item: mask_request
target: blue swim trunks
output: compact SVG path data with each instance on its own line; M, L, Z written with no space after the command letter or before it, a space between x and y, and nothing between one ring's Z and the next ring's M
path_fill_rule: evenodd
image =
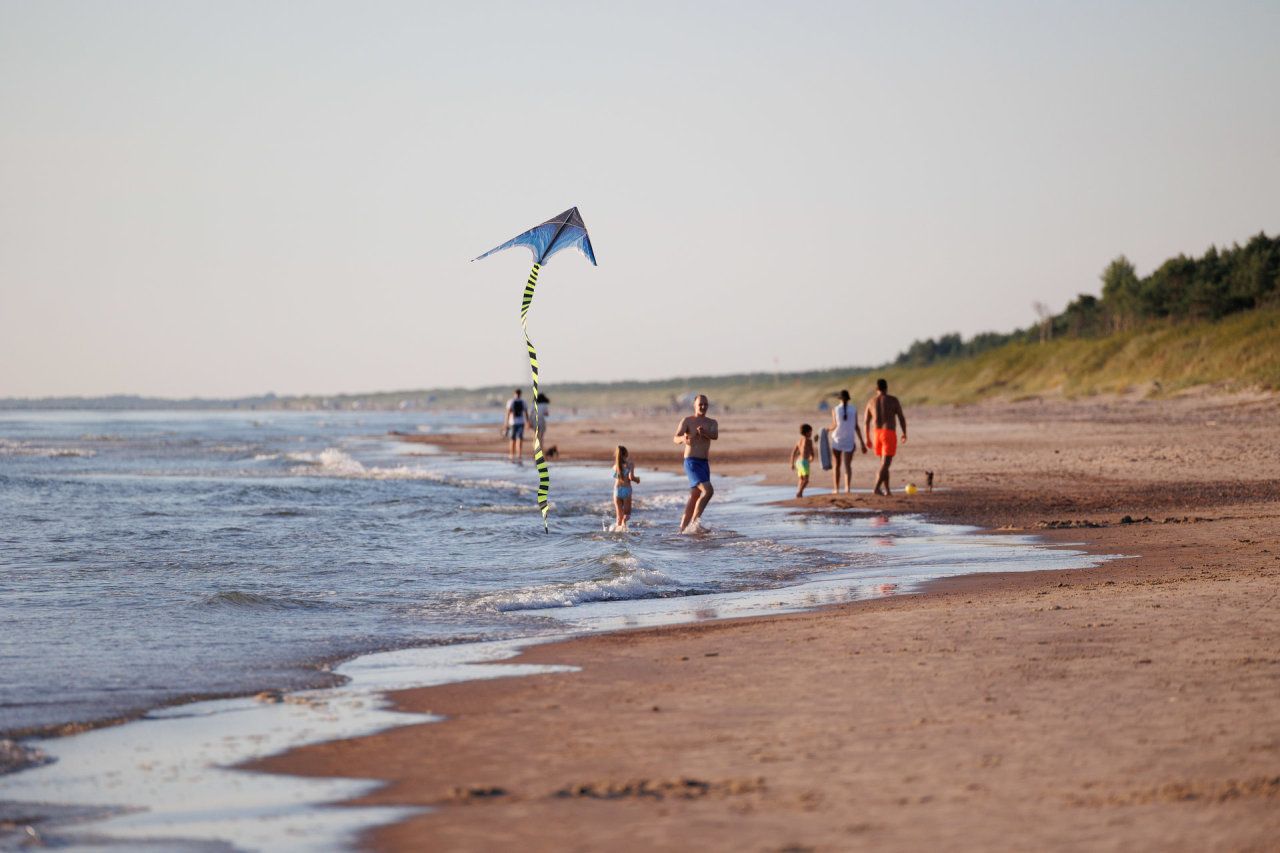
M627 499L632 497L633 492L631 486L621 486L615 488L615 498L622 499Z
M512 424L510 430L510 439L522 439L525 426L523 422Z
M684 460L684 465L690 484L690 488L695 488L701 484L710 480L710 470L708 460L694 457L686 457Z

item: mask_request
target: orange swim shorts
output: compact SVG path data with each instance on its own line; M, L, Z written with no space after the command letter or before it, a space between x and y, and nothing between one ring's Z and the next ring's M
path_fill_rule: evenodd
M897 439L896 430L892 429L884 429L876 428L874 431L874 441L873 452L878 456L887 456L891 457L895 456L897 447Z

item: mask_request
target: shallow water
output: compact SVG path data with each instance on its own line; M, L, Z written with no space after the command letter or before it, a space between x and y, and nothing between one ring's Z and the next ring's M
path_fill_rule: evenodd
M1098 562L1075 552L1040 548L1027 538L983 535L909 516L792 512L768 504L793 492L719 478L704 534L680 537L674 530L687 493L685 478L647 471L641 458L631 531L611 533L610 466L553 466L551 535L545 535L536 508L537 471L500 458L457 458L387 438L387 431L438 433L477 423L479 416L450 414L180 413L0 413L0 623L12 627L0 636L0 732L134 714L192 696L334 685L377 657L360 658L334 674L331 662L370 652L420 647L392 686L471 676L450 667L513 641L533 641L587 631L771 612L908 591L935 577L975 572L1077 567ZM108 820L114 834L232 840L242 849L283 849L274 832L334 792L273 782L279 796L256 795L257 812L231 797L224 809L163 822L173 781L190 776L189 768L144 760L153 783L107 784L135 762L139 727L174 728L166 743L207 743L230 719L245 750L197 751L201 763L220 765L302 742L352 734L391 724L369 696L389 686L379 665L380 677L319 694L312 714L293 718L244 699L155 711L138 724L42 744L60 763L0 778L0 798L119 805L118 790L138 790L142 815ZM296 849L334 849L356 827L388 816L352 815L300 840Z

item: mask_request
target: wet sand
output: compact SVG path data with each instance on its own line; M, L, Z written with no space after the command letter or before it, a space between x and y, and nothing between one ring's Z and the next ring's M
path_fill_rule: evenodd
M357 740L320 744L254 763L257 770L389 780L360 804L428 804L438 811L366 833L367 850L437 850L1280 850L1280 429L1280 398L1258 395L1202 396L1160 401L1104 399L907 410L911 436L894 464L894 488L934 470L936 490L914 496L830 495L830 474L815 466L814 485L787 510L921 512L941 520L1042 535L1047 542L1127 557L1090 570L969 576L936 583L922 594L851 603L808 613L614 633L532 648L521 660L582 666L581 672L451 685L396 693L397 706L447 715L443 723L400 728ZM679 470L679 449L670 440L681 412L556 423L547 435L562 461L607 463L614 444L626 443L641 469ZM723 437L713 448L713 471L794 483L786 462L800 421L825 424L820 413L717 412ZM429 440L450 452L504 452L504 444L492 430ZM874 459L858 455L854 487L870 488Z

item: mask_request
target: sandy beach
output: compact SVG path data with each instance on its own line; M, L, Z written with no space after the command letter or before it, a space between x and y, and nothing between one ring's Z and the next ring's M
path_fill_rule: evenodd
M968 576L934 584L924 593L856 602L804 613L598 635L529 649L521 661L578 665L579 672L414 689L392 697L400 709L446 715L443 723L403 727L361 739L320 744L254 763L254 770L386 780L363 804L427 805L434 812L366 833L364 848L391 851L442 850L1280 850L1280 397L1205 393L1165 399L1040 400L906 411L911 433L893 467L895 496L831 494L830 474L817 467L807 496L778 506L778 511L922 513L934 519L1042 536L1047 543L1123 557L1089 570ZM552 422L547 441L559 450L556 462L607 466L614 445L627 444L639 470L679 471L679 450L670 440L681 413L627 412L608 418ZM717 411L722 436L712 451L713 472L794 484L787 459L801 421L825 426L829 412ZM454 453L504 453L505 445L493 429L460 435L413 437ZM857 456L854 487L871 488L874 458ZM907 498L900 489L909 481L923 485L925 470L935 471L935 491Z

